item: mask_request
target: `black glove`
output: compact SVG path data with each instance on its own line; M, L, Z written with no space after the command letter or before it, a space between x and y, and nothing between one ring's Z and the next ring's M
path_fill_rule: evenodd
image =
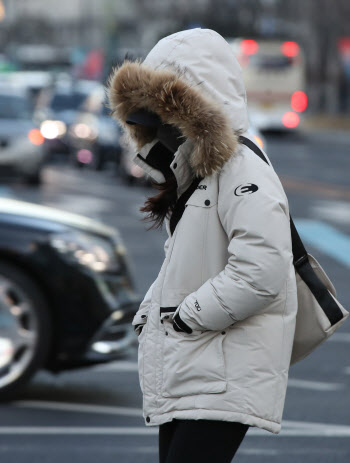
M139 330L138 336L140 335L144 326L144 324L139 324L135 325L135 328L134 328L137 333L137 330Z
M173 327L175 331L180 332L184 332L190 334L192 333L192 329L180 318L179 312L178 312L173 319Z

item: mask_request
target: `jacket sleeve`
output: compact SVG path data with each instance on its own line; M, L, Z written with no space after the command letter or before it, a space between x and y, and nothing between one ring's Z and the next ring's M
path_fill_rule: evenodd
M142 301L139 308L134 317L132 321L132 325L134 326L134 329L137 333L140 327L137 325L142 325L146 323L151 304L152 294L153 288L156 283L158 276L155 281L152 283ZM170 238L169 236L164 245L164 250L165 256L169 245Z
M173 315L173 319L178 315L184 323L194 330L220 330L264 310L279 293L285 284L293 257L292 251L288 202L281 184L273 168L259 159L248 158L239 169L233 167L233 162L229 161L222 170L219 177L218 212L219 218L228 238L228 261L223 270L214 277L209 279L197 290L186 297ZM240 194L240 186L253 183L259 188L252 193Z

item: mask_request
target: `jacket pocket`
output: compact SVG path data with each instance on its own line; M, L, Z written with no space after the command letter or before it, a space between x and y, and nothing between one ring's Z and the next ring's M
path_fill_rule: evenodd
M194 331L190 334L175 331L172 324L172 313L166 312L161 310L161 315L163 336L162 351L162 377L161 394L165 397L181 397L190 395L219 393L226 392L227 384L223 351L223 341L227 332L213 331ZM176 312L174 307L171 312Z

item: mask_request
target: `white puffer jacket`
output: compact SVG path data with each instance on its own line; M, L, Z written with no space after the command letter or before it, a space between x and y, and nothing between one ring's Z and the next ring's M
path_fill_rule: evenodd
M239 66L227 42L212 30L193 29L175 34L160 41L142 63L125 63L114 72L109 84L109 100L115 116L123 122L131 111L142 108L159 113L164 123L176 125L187 138L176 153L171 168L178 182L178 198L187 190L195 175L204 177L188 201L172 235L168 219L166 225L169 236L165 244L165 258L158 276L147 293L133 321L133 325L145 324L139 336L139 376L143 397L143 409L146 425L157 425L174 419L208 419L240 422L265 429L276 434L280 432L294 335L297 306L296 282L291 243L288 200L274 169L238 141L238 132L249 138L246 99ZM157 172L146 163L146 154L152 135L133 126L128 128L141 151L135 161L156 177ZM176 315L193 331L189 333L174 331L172 318Z

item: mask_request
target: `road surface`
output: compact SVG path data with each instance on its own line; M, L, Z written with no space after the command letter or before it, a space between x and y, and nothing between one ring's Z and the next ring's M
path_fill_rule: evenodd
M137 376L137 345L124 360L101 366L53 376L43 372L38 374L16 402L0 406L0 462L5 463L81 463L144 463L157 462L157 428L146 428L141 414L142 399ZM281 432L278 436L256 428L250 428L234 460L243 463L305 462L312 463L344 463L350 461L350 321L330 339L305 360L291 367ZM350 217L349 138L326 132L295 136L268 136L268 154L286 190L292 216L309 252L319 260L336 286L338 297L345 307L350 308ZM146 231L147 224L141 221L139 208L151 190L145 187L128 187L106 172L98 173L76 170L64 165L52 165L45 169L45 183L38 189L18 185L1 187L2 194L87 215L119 228L127 245L138 292L143 295L158 273L163 257L164 231Z

